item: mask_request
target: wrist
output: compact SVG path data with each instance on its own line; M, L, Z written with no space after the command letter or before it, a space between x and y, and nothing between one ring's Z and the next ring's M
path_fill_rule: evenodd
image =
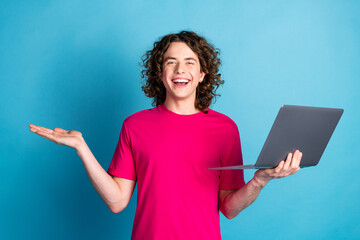
M255 175L252 180L251 180L254 186L261 189L265 187L265 186L270 180L271 179L266 179L258 177L255 173Z
M74 148L75 149L77 153L79 153L85 150L86 148L86 144L85 140L81 137L75 145Z

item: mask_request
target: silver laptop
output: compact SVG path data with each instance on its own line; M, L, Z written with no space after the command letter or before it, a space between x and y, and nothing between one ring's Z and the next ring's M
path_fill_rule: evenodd
M310 107L289 105L285 105L281 107L264 145L256 162L254 165L248 165L228 166L208 169L215 170L252 169L273 168L277 166L279 162L286 159L288 153L293 152L297 149L304 153L299 167L307 167L317 165L344 111L343 109L330 108Z

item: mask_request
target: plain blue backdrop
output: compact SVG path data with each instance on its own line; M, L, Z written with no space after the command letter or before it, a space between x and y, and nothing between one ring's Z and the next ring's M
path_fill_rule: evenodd
M141 90L140 65L141 57L160 36L182 30L193 30L204 36L221 51L222 65L221 72L226 84L218 91L222 95L211 108L231 117L238 125L242 142L244 162L250 164L255 161L279 109L284 104L345 108L345 112L328 145L318 166L302 170L286 179L272 181L265 187L256 201L232 221L221 216L222 239L360 239L360 177L359 173L360 91L360 1L222 1L88 1L80 0L48 1L4 1L0 3L0 145L0 239L130 239L136 204L136 193L126 210L118 214L111 213L90 184L81 162L73 149L50 142L29 131L28 124L32 123L51 128L57 127L81 131L92 152L106 170L109 166L123 121L128 115L153 106ZM254 171L249 169L245 174L246 182L252 178Z

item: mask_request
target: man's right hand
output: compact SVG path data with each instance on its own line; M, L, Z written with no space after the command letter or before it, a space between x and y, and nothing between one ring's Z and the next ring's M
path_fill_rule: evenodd
M96 159L88 147L80 132L72 130L68 131L60 128L55 128L52 130L47 128L29 124L30 130L35 133L49 140L61 145L65 145L74 148L81 159L84 165L87 174L92 184L101 197L112 212L117 213L123 210L128 205L134 190L136 183L136 181L113 176L109 175L102 167Z
M40 136L58 144L67 146L71 147L75 149L79 148L84 141L81 132L76 131L72 130L68 131L60 128L54 128L54 130L49 129L44 127L33 125L35 124L29 124L30 130L31 131L39 135Z

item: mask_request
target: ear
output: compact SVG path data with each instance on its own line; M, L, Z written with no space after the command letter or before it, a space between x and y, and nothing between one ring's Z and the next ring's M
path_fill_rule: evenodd
M163 83L164 85L163 76L164 78L163 73L164 75L163 71L160 75L160 79L159 79L161 83Z
M206 74L203 72L201 72L199 82L202 82Z

